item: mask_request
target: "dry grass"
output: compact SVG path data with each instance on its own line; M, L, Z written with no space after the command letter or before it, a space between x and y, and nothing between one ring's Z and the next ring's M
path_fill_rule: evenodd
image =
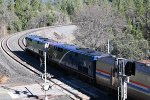
M0 75L0 84L5 83L6 83L9 78L8 77L4 75Z

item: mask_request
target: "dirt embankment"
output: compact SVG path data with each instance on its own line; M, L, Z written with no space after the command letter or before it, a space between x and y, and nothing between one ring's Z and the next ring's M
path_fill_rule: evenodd
M6 83L9 78L7 77L9 76L4 75L0 75L0 84L5 83Z
M74 33L77 29L77 26L73 25L69 25L71 26L65 26L53 28L44 30L45 31L40 31L33 33L36 35L51 39L57 41L57 42L61 42L69 44L73 44L75 42L73 42L75 39Z

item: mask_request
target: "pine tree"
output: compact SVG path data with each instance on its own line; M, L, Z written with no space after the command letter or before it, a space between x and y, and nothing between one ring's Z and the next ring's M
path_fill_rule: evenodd
M21 21L22 25L22 29L25 29L26 27L26 25L30 18L31 18L30 13L30 0L15 0L15 12L17 16L18 16Z
M82 4L82 1L80 0L75 0L77 1L71 0L64 0L60 2L59 5L60 10L68 14L68 15L72 15L75 11L79 9Z

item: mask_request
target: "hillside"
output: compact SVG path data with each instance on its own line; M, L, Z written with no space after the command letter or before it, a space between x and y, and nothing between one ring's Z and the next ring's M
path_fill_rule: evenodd
M150 59L150 0L43 0L28 0L0 0L0 35L1 37L7 34L9 34L24 30L41 27L47 26L58 25L70 24L71 23L76 24L79 28L74 35L75 38L73 42L81 46L102 51L107 53L107 42L109 39L110 49L110 53L118 56L119 57L123 57L131 59L141 60L146 59Z

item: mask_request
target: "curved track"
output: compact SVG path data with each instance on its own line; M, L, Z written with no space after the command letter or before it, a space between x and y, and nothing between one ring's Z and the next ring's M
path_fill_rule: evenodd
M1 46L6 55L8 55L11 59L16 60L14 61L20 64L24 67L28 69L32 72L38 75L39 76L41 76L43 73L42 74L43 70L43 69L36 65L28 62L28 64L26 63L27 61L22 57L18 55L16 55L18 54L13 52L15 51L11 48L13 48L11 44L10 43L10 39L16 35L16 34L9 36L3 39L2 38L1 45ZM18 46L23 50L25 50L25 47L24 38L28 35L34 32L44 30L48 28L39 28L41 29L36 29L29 31L31 32L26 32L19 37L17 41L18 42ZM66 88L65 88L59 84L54 81L53 82L50 78L52 77L48 77L49 81L53 83L53 84L58 86L64 91L68 92L70 94L69 96L73 99L82 99L81 97L71 91ZM33 66L35 67L33 69L32 65ZM51 26L50 28L52 28ZM32 66L30 66L31 64Z
M23 52L25 49L25 45L24 38L28 35L34 32L44 30L50 28L59 27L61 26L51 26L53 27L48 27L36 29L34 29L27 31L23 31L25 32L21 34L21 32L19 35L15 34L7 37L3 39L2 38L1 45L1 46L3 50L11 59L15 60L15 62L19 63L21 65L37 75L40 76L43 74L43 69L38 66L38 65L33 63L33 61L31 62L27 61L28 58L25 59L23 54L23 53L26 54ZM75 90L71 90L66 87L62 86L62 84L58 84L56 80L55 82L56 79L51 79L50 75L48 75L49 77L48 76L49 81L53 83L55 85L60 86L58 87L62 89L60 90L67 92L68 95L73 99L81 99L79 100L87 98L86 96L81 93L77 93ZM91 97L93 98L97 98L97 97L99 98L96 92L95 91L95 95L94 93L90 93L90 91L86 91L82 86L81 88L77 86L74 86L80 90L84 91L87 94ZM12 36L13 37L17 37L17 41L18 47L14 47L13 42ZM100 97L101 96L103 95L108 96L105 92L96 90L96 91L100 93ZM69 84L70 84L70 82L64 79L61 79L64 81ZM84 85L84 88L90 88L92 89L89 85L86 87ZM13 48L17 48L16 50ZM20 52L20 54L17 53ZM72 92L73 91L75 92Z

